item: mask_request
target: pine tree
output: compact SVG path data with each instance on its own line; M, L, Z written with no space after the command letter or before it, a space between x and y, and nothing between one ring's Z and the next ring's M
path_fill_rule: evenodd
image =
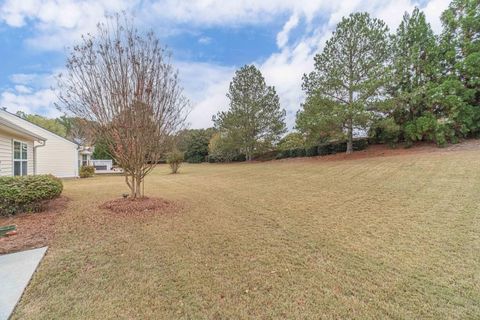
M347 153L353 152L353 129L365 130L372 110L384 94L382 90L386 80L386 64L389 53L388 28L382 20L372 18L366 13L356 13L343 18L337 27L331 39L327 41L322 53L315 56L315 70L308 75L304 76L303 88L307 94L306 104L317 103L322 104L321 113L330 121L326 122L329 128L338 128L341 133L346 133L347 143ZM319 130L323 128L321 121Z
M413 120L417 117L422 116L428 108L429 102L429 98L427 93L430 83L438 78L439 72L438 53L435 35L426 20L424 13L417 8L415 8L412 14L405 13L404 18L392 40L392 77L389 83L389 90L394 99L393 104L394 108L393 115L397 124L402 125L409 121Z
M269 148L280 139L281 135L286 131L285 119L286 111L281 109L279 99L274 87L266 85L265 80L260 71L254 65L246 65L237 71L230 85L229 92L226 94L230 101L230 107L228 111L224 112L219 112L213 119L216 128L223 134L227 134L245 155L247 160L251 160L254 153L263 151Z
M441 37L443 80L434 93L437 97L436 102L438 108L450 111L450 117L455 123L455 130L460 134L478 134L480 130L480 2L476 0L453 0L446 11L442 15L443 31Z

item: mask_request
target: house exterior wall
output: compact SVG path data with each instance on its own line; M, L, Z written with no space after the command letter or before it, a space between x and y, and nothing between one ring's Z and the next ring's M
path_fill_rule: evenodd
M27 174L30 175L34 174L34 144L33 140L29 140L4 132L0 128L0 176L13 176L13 141L16 140L27 144Z
M35 151L36 170L36 174L51 174L61 178L78 177L78 145L53 133L27 121L7 112L3 110L0 110L0 115L11 122L31 132L39 135L47 139L44 146L37 147ZM33 147L32 149L32 160L33 158Z

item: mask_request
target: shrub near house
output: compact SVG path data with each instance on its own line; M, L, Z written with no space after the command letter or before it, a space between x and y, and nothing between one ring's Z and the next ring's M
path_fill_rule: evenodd
M61 180L51 175L38 175L35 176L0 177L0 216L7 216L22 212L29 212L36 211L40 209L45 200L53 199L59 196L63 190L63 185Z
M81 166L79 174L80 178L86 178L93 177L93 176L95 173L95 167L91 166Z

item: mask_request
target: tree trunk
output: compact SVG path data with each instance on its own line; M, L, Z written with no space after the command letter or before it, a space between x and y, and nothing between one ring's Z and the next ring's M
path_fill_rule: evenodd
M351 154L353 151L353 126L351 118L348 122L347 135L347 147L346 154Z
M251 161L251 157L252 159L250 148L246 148L245 157L246 157L246 161Z
M135 194L135 198L139 198L142 197L141 190L142 179L139 177L137 177L136 180Z
M125 177L126 184L127 184L130 190L130 196L131 198L135 198L136 193L135 190L136 186L135 177L134 175L130 175L126 174Z

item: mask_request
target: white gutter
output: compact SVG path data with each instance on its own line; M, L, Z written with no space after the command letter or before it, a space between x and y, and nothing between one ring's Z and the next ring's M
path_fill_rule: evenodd
M44 147L46 144L46 140L41 140L37 141L42 144L37 145L34 145L33 149L34 161L34 175L36 175L37 171L37 148L42 147Z

